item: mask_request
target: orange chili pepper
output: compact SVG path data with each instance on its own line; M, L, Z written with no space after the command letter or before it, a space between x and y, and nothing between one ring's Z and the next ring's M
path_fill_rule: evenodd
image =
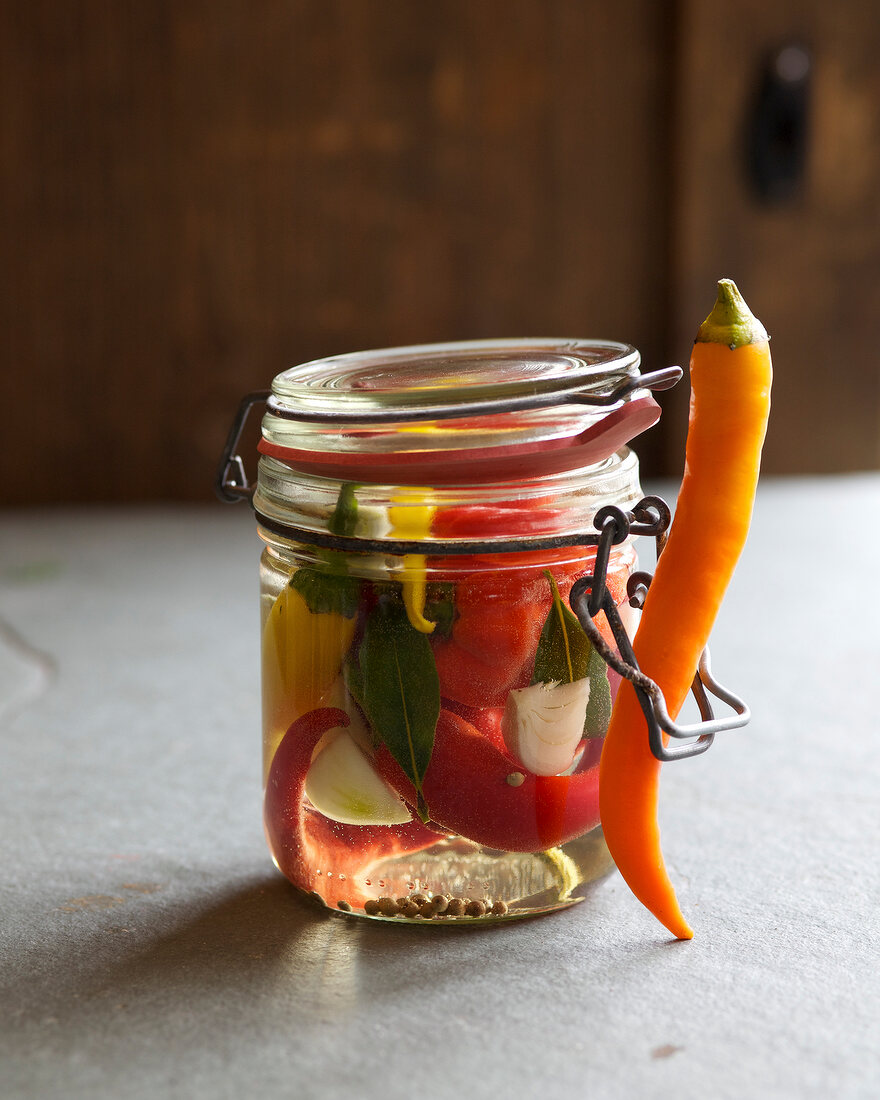
M730 280L720 280L717 303L699 331L691 357L691 401L684 476L672 527L648 594L633 648L640 668L662 688L670 715L676 717L688 693L694 673L749 530L770 403L772 371L768 336ZM693 932L683 917L663 862L657 820L660 764L650 751L644 718L631 683L620 686L600 761L600 814L605 840L619 870L637 898L679 939L691 939Z

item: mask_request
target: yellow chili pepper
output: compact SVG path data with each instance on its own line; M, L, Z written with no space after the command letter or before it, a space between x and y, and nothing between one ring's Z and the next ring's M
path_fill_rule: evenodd
M429 489L414 488L399 490L392 499L395 503L388 509L388 514L392 536L404 540L419 540L427 536L430 531L436 508L423 503ZM400 573L405 607L410 624L421 633L429 634L435 630L435 623L425 618L424 614L426 595L426 556L417 554L403 556L403 567Z
M286 584L274 602L264 628L262 650L263 676L264 763L266 771L280 742L291 723L304 714L321 706L326 706L339 676L343 661L354 637L357 620L334 612L312 613L300 592Z

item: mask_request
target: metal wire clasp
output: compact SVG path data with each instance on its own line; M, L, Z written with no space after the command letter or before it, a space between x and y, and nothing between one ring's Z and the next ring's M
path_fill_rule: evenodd
M268 402L271 395L270 391L256 391L243 396L226 439L215 481L215 492L221 501L228 503L235 503L243 499L252 499L254 492L254 487L250 485L242 458L237 452L239 441L251 410L255 405Z
M656 758L663 762L697 755L709 748L718 732L743 727L751 719L750 710L744 701L720 684L712 675L708 647L703 651L691 689L699 707L702 722L677 725L669 715L664 696L658 684L641 671L613 598L607 587L607 568L611 547L622 542L635 530L627 514L613 506L600 510L593 521L599 535L594 573L578 580L572 587L569 599L571 607L592 643L608 665L633 684L647 723L650 748ZM671 517L669 506L660 497L645 497L631 513L639 524L638 533L653 534L657 541L658 557L662 549ZM629 579L627 588L630 605L641 608L651 582L651 574L636 571ZM605 640L593 620L603 610L617 645L617 653ZM715 719L709 694L730 706L735 714ZM664 735L688 743L672 748L667 746Z

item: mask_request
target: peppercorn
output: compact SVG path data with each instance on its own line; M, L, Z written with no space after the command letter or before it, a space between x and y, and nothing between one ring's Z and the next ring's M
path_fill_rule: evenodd
M449 906L449 900L445 895L438 894L434 895L429 904L430 909L432 910L434 915L438 915L445 914Z

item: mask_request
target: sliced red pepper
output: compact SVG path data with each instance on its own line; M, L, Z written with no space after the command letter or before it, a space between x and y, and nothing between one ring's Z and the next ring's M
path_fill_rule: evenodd
M450 637L437 636L432 642L442 696L473 708L504 706L510 690L525 687L530 683L539 636L551 605L551 593L541 567L519 568L471 573L457 583L454 596L456 613ZM562 598L566 599L574 581L592 569L593 557L591 553L580 560L553 569ZM626 583L632 560L629 555L608 574L607 585L618 606L626 599ZM596 623L613 645L610 629L602 613Z
M422 788L433 822L486 847L508 851L532 852L554 847L578 837L598 824L598 766L570 775L540 778L528 773L461 716L444 708L438 720L431 762L424 777ZM381 747L375 760L378 770L403 798L413 805L417 796L414 787L387 750Z
M276 751L268 776L264 804L264 822L270 849L281 871L294 885L307 892L317 891L328 906L344 900L353 907L361 906L368 897L359 882L372 862L404 852L418 851L437 841L439 835L416 819L406 825L388 826L354 826L334 822L303 806L304 783L314 749L323 734L336 727L348 727L349 717L339 708L321 708L307 713L291 725Z
M491 505L465 504L439 508L435 514L432 524L432 536L441 539L485 539L497 537L513 537L556 533L560 518L564 514L560 509L540 508L524 500L499 501Z
M571 776L536 776L535 783L536 818L543 847L547 848L556 846L560 841L554 838L562 836L565 831L566 812Z
M563 510L536 506L528 500L499 501L492 505L463 504L438 509L432 522L431 533L437 539L450 540L535 537L557 533ZM433 578L440 580L457 580L464 574L481 571L528 569L530 577L537 578L548 565L570 566L572 557L579 551L565 548L558 551L534 551L473 555L438 556L429 559Z
M432 642L443 696L465 706L475 708L503 706L510 690L526 686L530 682L538 639L553 598L543 572L550 565L564 599L576 579L592 569L596 552L590 547L543 551L429 558L432 578L455 580L455 617L450 638L438 636ZM513 500L487 505L465 504L437 510L432 525L432 535L441 539L534 536L558 530L560 510L537 507L529 501ZM631 552L613 561L607 584L618 605L626 598L625 583L635 555ZM603 614L598 625L612 639Z
M442 707L457 715L473 727L482 735L503 755L509 755L501 728L504 707L485 707L477 708L467 706L445 697L442 701Z
M455 596L456 615L449 639L438 637L432 644L439 677L441 694L471 707L495 707L504 705L510 689L526 686L530 681L538 638L550 604L550 594L545 580L540 576L524 576L516 570L470 574L456 585Z
M535 780L536 824L544 847L554 847L558 838L565 832L566 805L570 786L568 776L536 776ZM501 723L505 708L471 708L446 700L445 707L472 725L482 736L487 738L495 749L503 756L509 756L501 729ZM578 772L585 772L599 765L603 740L598 738L582 742L582 755L578 767Z

